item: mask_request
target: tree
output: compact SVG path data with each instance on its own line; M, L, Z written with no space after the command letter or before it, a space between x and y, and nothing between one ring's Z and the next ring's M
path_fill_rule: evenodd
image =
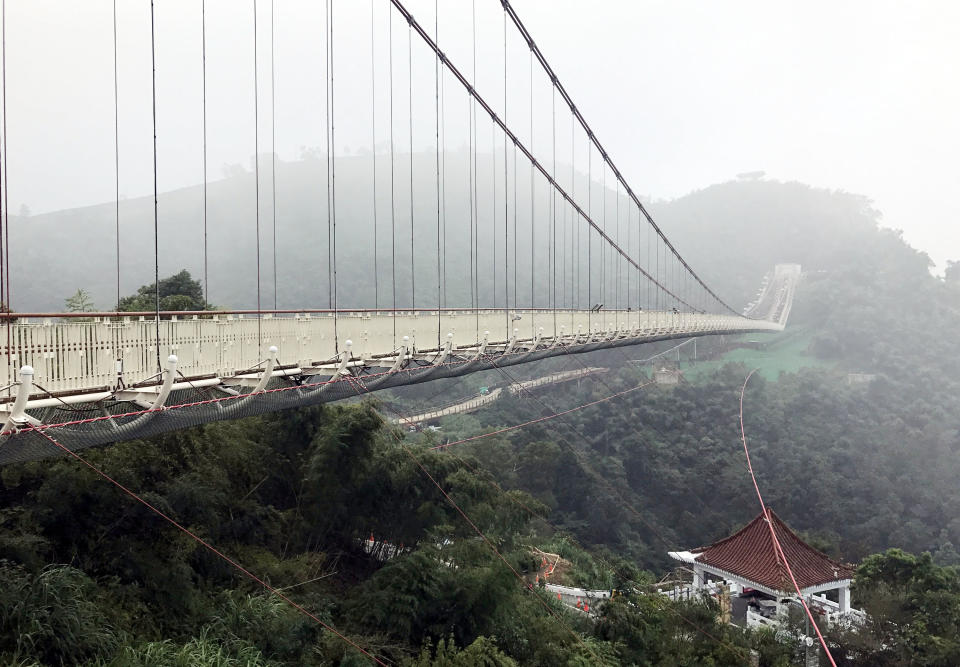
M960 574L955 568L937 566L928 552L917 556L898 549L889 549L885 553L872 555L863 560L855 573L854 594L868 615L868 623L856 632L839 633L833 638L846 654L858 657L848 664L861 665L911 664L920 665L960 665L960 644L956 630L960 623Z
M121 312L142 312L155 310L157 293L159 291L159 306L161 311L208 310L212 308L205 300L201 283L193 278L187 270L182 271L159 281L159 290L157 290L157 283L141 286L136 294L121 298L116 309Z
M416 660L409 663L408 667L516 667L517 662L506 655L498 649L495 641L482 636L472 642L469 646L462 650L458 649L453 638L439 640L433 656L429 646L425 646Z
M94 304L88 292L83 289L79 289L73 295L65 299L65 307L68 312L93 312L95 308Z
M960 260L948 260L944 275L945 282L960 285Z

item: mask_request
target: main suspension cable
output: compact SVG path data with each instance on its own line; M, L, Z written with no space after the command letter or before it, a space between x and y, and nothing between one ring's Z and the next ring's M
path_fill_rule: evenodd
M549 78L583 128L592 144L597 148L604 160L648 222L687 271L716 301L722 307L739 317L740 313L721 300L693 270L668 239L619 171L572 100L527 29L520 19L508 0L501 0L501 4L534 54ZM394 0L395 5L400 0Z

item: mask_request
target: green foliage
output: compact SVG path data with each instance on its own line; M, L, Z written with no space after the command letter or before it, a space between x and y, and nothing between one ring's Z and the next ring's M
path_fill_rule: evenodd
M89 294L84 289L78 289L76 293L65 299L65 307L68 312L93 312L95 309L94 304Z
M404 451L368 404L351 407L322 407L203 427L142 442L129 442L87 452L86 457L167 514L288 594L316 615L371 650L397 663L413 658L427 644L451 664L562 664L578 655L578 640L542 610L541 592L525 588L421 470L420 465L455 500L514 570L528 576L536 568L524 545L529 518L522 506L547 511L523 492L501 493L487 476L454 457L417 447ZM213 555L74 461L54 460L7 467L0 471L0 490L5 496L3 552L23 564L0 567L0 618L5 624L0 654L7 662L35 660L38 664L145 665L260 665L367 664L360 654L279 599L268 594ZM398 554L382 563L359 548L373 530L381 554ZM76 567L41 565L66 553Z
M878 215L863 198L793 184L750 182L718 185L659 207L678 244L692 249L689 259L709 275L721 294L749 294L773 261L798 261L806 270L787 332L762 354L744 348L730 352L725 341L700 339L699 353L708 362L687 371L693 383L672 389L658 388L566 415L564 419L460 446L508 486L524 489L551 508L551 521L591 548L605 547L653 570L665 569L667 549L700 545L728 535L757 513L756 500L744 491L742 446L739 441L737 400L742 380L752 367L762 366L748 389L745 417L752 456L768 504L833 557L854 561L894 545L933 556L887 558L874 578L895 583L858 586L854 602L894 621L842 644L859 664L957 664L953 637L960 635L951 576L937 566L960 563L960 498L956 493L960 439L960 359L955 350L960 322L957 264L949 264L944 281L929 274L929 258L906 245L899 233L879 228ZM544 388L539 396L551 411L561 411L635 386L644 376L625 364L625 357L646 357L674 344L667 343L633 354L616 350L583 355L582 364L612 369L603 379ZM541 401L501 401L492 409L440 422L446 437L458 439L542 416ZM790 659L775 638L756 644L766 665ZM704 229L702 211L721 212L722 229ZM848 372L873 374L873 381L860 385L847 384ZM578 576L596 582L589 560L580 560ZM898 567L921 583L905 585ZM891 627L903 628L907 638L889 636ZM558 370L545 361L533 374ZM751 238L751 244L733 243L736 238Z
M882 554L871 555L862 562L856 571L854 592L870 616L867 625L857 631L836 632L834 639L843 651L854 657L852 665L884 665L913 664L946 666L960 664L960 574L956 568L936 566L928 552L917 556L895 549L891 549Z
M204 299L202 283L193 279L187 269L179 272L159 281L159 307L161 311L195 311L212 309ZM116 310L123 312L142 312L155 310L157 299L157 283L152 283L140 287L136 294L121 298Z
M266 660L257 649L240 641L224 643L210 637L205 629L198 637L180 645L168 640L146 643L135 647L127 646L112 660L92 663L90 667L271 667L279 663Z
M741 665L748 663L750 646L744 634L719 620L719 610L711 604L697 602L676 604L657 596L620 595L603 606L601 616L595 628L595 636L613 645L622 664L637 665Z
M317 634L316 624L278 597L271 594L244 594L237 591L228 591L222 595L209 627L217 637L232 643L243 643L247 637L256 644L256 648L276 660L294 662L308 651ZM323 612L318 612L321 617L326 616Z
M953 285L960 284L960 261L951 260L947 262L947 265L945 269L944 277L946 282Z
M34 659L45 664L76 664L103 652L112 650L118 643L117 633L110 623L94 582L82 572L69 566L49 566L34 575L22 568L6 562L0 562L0 657L10 661Z
M434 652L429 645L424 647L417 659L405 663L406 667L516 667L517 662L507 656L498 649L495 642L482 636L474 640L469 646L462 650L458 649L453 639L440 639Z
M399 665L742 665L750 647L759 651L762 665L789 665L795 650L770 633L744 634L718 621L716 607L631 594L603 604L596 622L517 582L501 558L523 576L535 571L528 544L561 554L573 564L570 583L624 589L668 567L667 549L699 545L729 534L758 511L745 487L736 405L746 366L716 362L699 370L695 383L640 392L547 422L458 447L463 458L426 449L432 436L408 439L401 448L370 405L313 408L218 424L88 452L95 464L367 648ZM837 557L854 560L895 545L934 553L918 557L896 550L865 559L857 575L856 602L872 614L866 632L835 632L831 638L848 664L958 664L958 593L956 544L960 544L960 499L955 492L960 445L957 268L951 263L944 281L929 276L927 259L877 224L878 216L862 198L788 184L753 181L712 187L661 207L679 246L693 249L690 259L722 294L749 294L772 261L799 261L808 270L791 318L805 332L770 350L771 368L751 381L745 422L767 503ZM55 460L0 469L0 558L0 658L5 664L178 665L367 665L365 657L279 600L75 462ZM617 350L582 357L583 363L612 369L605 377L545 389L537 395L553 410L567 409L637 385L646 378ZM452 440L542 416L541 400L500 400L491 409L445 421L443 434ZM495 371L462 380L444 380L394 392L401 406L429 405L439 394L469 395L503 380ZM207 309L200 284L183 271L160 281L162 310ZM306 244L303 262L289 261L294 305L304 306L323 283L303 274L315 252ZM122 311L154 310L155 285L146 285L117 305ZM424 473L425 469L491 542L483 541ZM523 373L553 372L572 362L560 358L525 367ZM342 276L363 302L369 275ZM345 255L347 271L369 271L358 249ZM847 371L874 373L872 384L848 386ZM251 293L239 276L229 285L239 304ZM701 212L719 214L706 244ZM700 355L718 357L721 343L703 341ZM531 518L524 506L548 517L562 532ZM745 363L755 358L741 349L732 355ZM47 219L40 216L30 225L42 231Z

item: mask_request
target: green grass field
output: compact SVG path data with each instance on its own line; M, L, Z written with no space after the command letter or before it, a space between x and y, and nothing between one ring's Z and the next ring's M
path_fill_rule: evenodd
M683 373L686 380L693 383L700 381L727 363L741 362L750 368L759 368L758 373L769 380L776 380L781 372L796 372L802 368L815 367L829 367L833 365L805 353L811 342L808 332L799 329L769 337L770 342L764 350L740 348L730 351L718 359L698 362L694 365L684 364ZM764 340L751 335L753 340Z

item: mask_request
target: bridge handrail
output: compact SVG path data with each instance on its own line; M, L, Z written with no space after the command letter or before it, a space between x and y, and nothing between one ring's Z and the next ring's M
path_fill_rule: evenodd
M472 315L476 314L505 313L581 313L584 309L539 307L503 308L483 307L477 308L419 307L415 308L354 308L332 309L260 309L159 311L160 318L181 317L199 318L226 315L253 316L292 315L310 315L314 314L333 315L377 314L444 313L453 314L460 313ZM97 318L104 319L155 318L159 312L154 311L35 312L0 311L0 320L41 319L86 319ZM653 310L608 309L595 312L598 317L606 314L645 313L657 313L681 316L694 314L702 316L711 314L686 312L674 313L669 311ZM716 317L731 317L723 314ZM736 315L742 319L749 319L742 316Z

